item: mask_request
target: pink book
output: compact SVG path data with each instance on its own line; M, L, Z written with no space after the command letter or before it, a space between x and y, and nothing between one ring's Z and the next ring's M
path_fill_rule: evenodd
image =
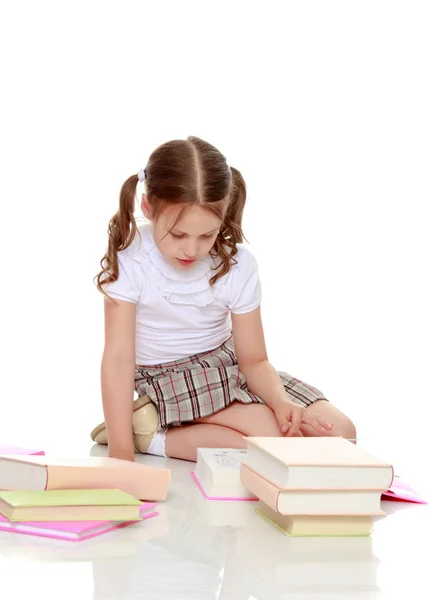
M0 444L0 455L45 455L45 452L42 450L31 449L22 447L8 445L4 445Z
M0 514L0 530L36 536L52 538L69 541L83 541L116 529L122 528L142 521L128 521L124 522L110 521L56 522L11 522ZM152 510L157 505L153 503L143 503L140 508L140 515L144 521L158 515L158 512Z
M242 496L224 496L208 495L202 485L195 473L196 472L191 472L192 477L202 494L206 500L221 501L256 501L259 499L254 496L250 494L246 494Z
M382 498L384 500L391 501L400 501L417 503L422 504L428 504L428 502L424 499L404 481L398 476L395 476L393 482L391 486L387 491L383 493Z

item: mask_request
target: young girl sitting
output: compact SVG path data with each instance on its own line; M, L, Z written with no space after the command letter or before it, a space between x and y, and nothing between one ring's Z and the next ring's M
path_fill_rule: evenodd
M356 436L355 427L349 419L329 402L319 390L285 373L276 371L268 360L260 311L261 289L256 260L242 244L244 238L241 224L246 198L246 185L240 172L228 165L226 159L215 147L196 137L165 143L153 151L145 168L125 181L120 192L119 211L110 219L108 249L101 262L102 269L96 279L98 288L105 296L105 343L101 368L102 401L105 421L91 432L92 439L99 444L108 444L110 456L134 461L134 451L195 461L197 447L245 448L244 436L341 436L352 439ZM134 213L136 194L148 223L137 229Z

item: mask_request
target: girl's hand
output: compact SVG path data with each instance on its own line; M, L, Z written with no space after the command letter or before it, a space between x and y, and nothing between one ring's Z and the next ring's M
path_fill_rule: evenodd
M112 449L112 451L109 447L109 451L108 456L111 458L115 458L131 462L135 462L134 448L131 449L127 451L121 450L116 450Z
M324 435L333 429L333 425L328 423L321 418L318 417L310 408L302 407L290 401L284 401L274 411L282 433L288 437L295 436L299 430L302 424L308 425L312 427L314 431L320 435Z

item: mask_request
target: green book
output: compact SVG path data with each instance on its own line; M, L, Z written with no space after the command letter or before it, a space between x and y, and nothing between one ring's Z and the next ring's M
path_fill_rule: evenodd
M83 490L32 490L0 491L0 512L11 521L84 521L107 520L124 521L140 519L139 510L142 502L129 494L118 489L85 489Z

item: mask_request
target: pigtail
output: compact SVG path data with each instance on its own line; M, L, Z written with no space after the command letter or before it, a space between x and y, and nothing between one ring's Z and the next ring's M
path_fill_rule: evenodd
M124 182L120 191L119 202L119 209L110 220L108 227L108 245L107 250L100 262L101 270L95 277L97 289L106 296L103 286L117 281L119 274L119 270L117 253L129 247L134 239L137 232L137 226L134 214L136 187L139 180L137 175L133 175Z
M221 262L215 275L211 278L210 283L212 286L219 278L228 273L232 265L237 263L234 257L238 251L237 245L243 242L245 238L243 233L242 226L243 211L245 207L247 194L245 181L242 175L237 169L230 167L232 175L231 195L230 200L223 223L212 250L212 256L220 258Z

